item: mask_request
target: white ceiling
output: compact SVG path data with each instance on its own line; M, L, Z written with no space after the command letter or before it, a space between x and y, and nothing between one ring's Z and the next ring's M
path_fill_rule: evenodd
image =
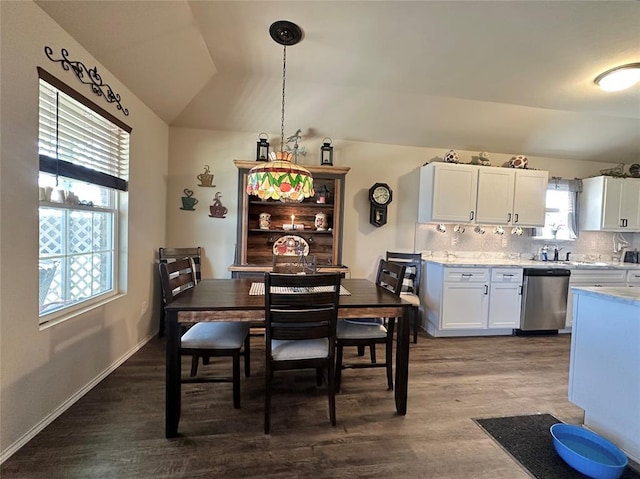
M170 125L182 127L255 132L269 132L273 146L279 144L282 70L282 47L269 38L269 26L276 20L291 20L304 29L304 41L287 49L286 104L285 135L301 128L305 136L416 146L498 152L507 154L632 163L640 161L640 85L624 92L604 93L592 83L598 73L618 65L640 61L640 2L634 1L229 1L40 1L36 3Z

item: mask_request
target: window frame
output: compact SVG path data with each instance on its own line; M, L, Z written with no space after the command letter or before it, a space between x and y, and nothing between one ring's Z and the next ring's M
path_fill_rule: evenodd
M118 136L126 135L124 148L118 143L117 154L109 153L108 165L112 165L109 170L115 168L115 175L87 167L94 159L92 155L89 160L80 158L75 162L72 154L55 158L41 153L42 129L51 128L41 122L40 113L38 124L39 184L43 174L53 175L57 182L58 178L67 179L73 183L88 183L107 190L108 205L76 204L48 201L40 201L38 212L39 224L42 218L41 208L63 212L65 225L69 220L68 215L70 211L98 213L111 215L106 221L111 221L108 244L108 254L112 254L109 271L110 287L93 295L48 312L46 308L39 309L39 323L41 327L55 324L101 305L122 294L121 286L126 283L121 276L121 268L126 266L126 258L122 257L127 246L122 244L121 223L128 216L122 209L126 202L123 197L128 190L129 148L132 128L127 125L65 84L38 66L39 83L38 106L40 112L42 104L40 81L42 81L78 103L70 108L78 107L85 111L90 110L92 115L98 116L119 128ZM67 260L77 255L69 251L69 243L73 240L69 231L64 231L64 252L60 255L53 255ZM39 243L38 264L55 258L41 256L40 225L39 227ZM106 253L95 250L96 246L91 239L91 256ZM68 277L62 286L63 290L68 288L72 283ZM58 117L60 105L57 101L54 116ZM55 148L58 152L57 124L56 119L56 133ZM88 151L96 151L92 140ZM71 144L76 145L71 137ZM48 146L52 146L49 138Z
M534 228L534 232L533 239L538 240L561 242L572 242L577 240L579 236L578 219L579 210L578 209L578 194L581 189L580 183L577 187L572 187L571 182L576 180L563 180L555 177L547 185L545 197L545 225L542 227ZM557 235L545 235L546 229L551 229L551 225L547 225L547 214L550 213L558 212L559 208L555 205L550 205L547 199L549 191L558 191L566 193L567 209L567 213L564 219L564 227L569 233L569 237L557 237ZM572 210L575 217L574 227L570 227L571 222L570 214ZM571 206L572 202L573 208Z

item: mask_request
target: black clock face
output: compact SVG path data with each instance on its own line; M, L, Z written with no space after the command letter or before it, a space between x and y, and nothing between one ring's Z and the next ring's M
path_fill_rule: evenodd
M391 194L389 189L384 186L377 186L372 193L372 200L376 203L381 205L385 205L389 203L391 198Z

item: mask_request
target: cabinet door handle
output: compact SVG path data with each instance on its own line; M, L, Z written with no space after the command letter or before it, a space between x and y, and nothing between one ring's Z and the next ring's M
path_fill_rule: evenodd
M511 221L512 214L510 213L508 213L507 218L507 222L510 223Z
M473 220L474 218L474 211L471 211L470 214L470 220Z
M473 275L474 274L464 273L460 275L463 277L472 277Z
M513 216L515 216L515 221L513 222L518 223L519 219L519 215L517 213Z
M485 284L484 287L484 294L487 295L488 295L488 285Z
M513 274L503 274L503 277L512 277L515 275Z
M624 219L624 227L627 227L628 225L628 219Z
M522 295L523 293L523 287L524 286L520 285L519 290L519 295Z

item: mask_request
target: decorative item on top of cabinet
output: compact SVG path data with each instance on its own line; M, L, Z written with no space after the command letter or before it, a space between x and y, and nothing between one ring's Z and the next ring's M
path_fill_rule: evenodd
M311 166L303 165L314 177L314 188L319 194L299 202L283 202L275 200L261 200L246 193L247 177L255 162L233 160L238 169L238 211L237 244L234 264L228 267L234 277L256 276L267 271L271 271L274 243L281 235L294 234L303 236L309 248L309 254L316 256L318 271L325 271L329 268L338 271L347 270L342 264L343 210L345 183L345 176L351 168L319 165ZM326 213L326 230L316 230L315 223L316 213ZM270 215L270 225L268 230L260 228L261 213ZM327 192L324 196L325 203L318 202L321 192Z
M258 138L256 152L256 161L268 161L269 155L269 147L270 145L268 141L268 135L265 133L261 133Z
M455 150L451 149L444 155L444 162L449 163L459 163L459 156L457 152Z
M323 138L323 144L321 147L321 165L333 165L333 147L331 144L332 141L331 138Z
M194 192L191 190L186 188L183 191L185 195L181 198L182 204L181 210L191 211L195 211L195 206L199 201L193 196Z
M634 178L640 178L640 164L638 164L637 163L629 166L629 175Z
M200 183L198 186L203 187L213 187L217 186L213 184L214 175L210 173L210 169L209 165L205 165L205 168L203 173L197 175L197 177L196 177Z
M480 152L477 156L473 156L472 159L471 164L475 165L486 166L491 166L490 158L490 154L487 152Z
M222 205L220 199L223 195L219 192L216 192L213 203L210 207L210 217L219 218L225 218L228 211L228 209Z

